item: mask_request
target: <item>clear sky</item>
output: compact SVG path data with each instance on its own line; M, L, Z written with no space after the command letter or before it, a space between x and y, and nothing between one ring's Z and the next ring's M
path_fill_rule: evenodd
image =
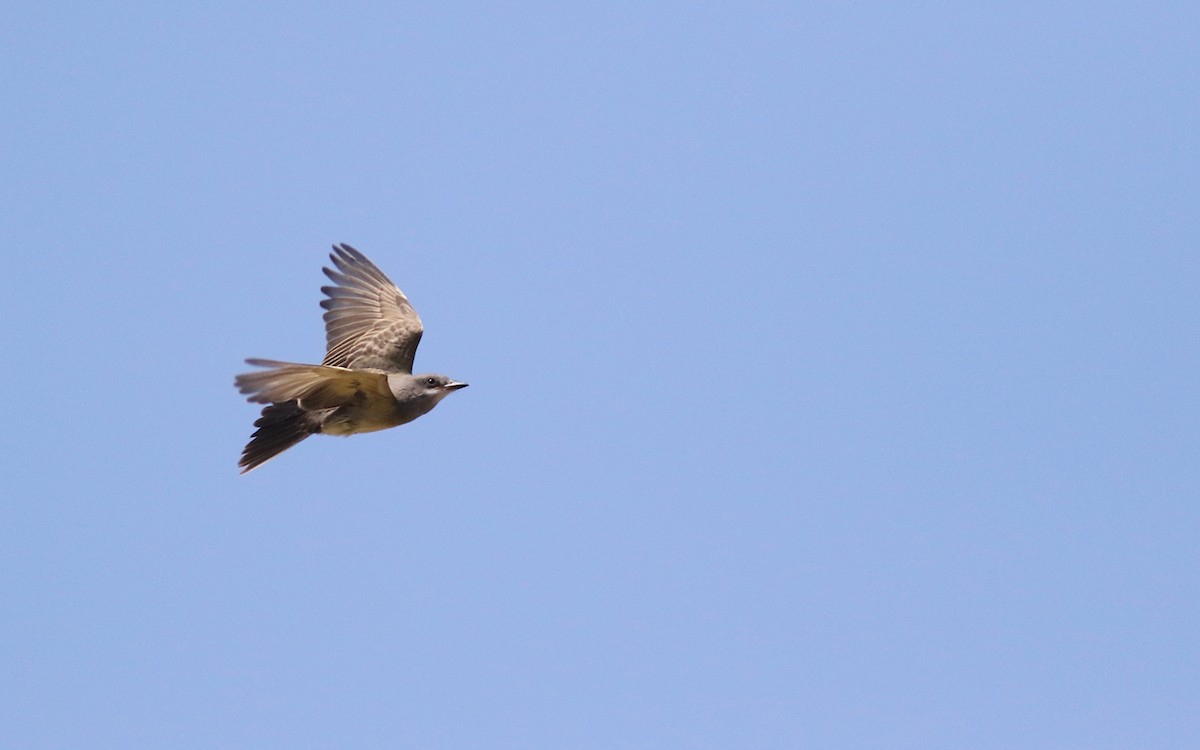
M1195 3L17 3L0 23L3 292L6 415L0 529L0 745L28 750L56 748L1188 748L1200 747L1200 305L1199 10ZM367 436L311 439L245 477L235 467L257 411L231 387L245 357L321 361L320 271L333 241L357 245L405 290L426 322L416 366L471 383L417 423Z

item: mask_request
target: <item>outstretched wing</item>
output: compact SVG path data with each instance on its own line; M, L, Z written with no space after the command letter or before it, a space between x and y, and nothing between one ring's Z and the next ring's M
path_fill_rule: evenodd
M251 402L267 404L297 401L302 409L311 411L338 407L352 402L364 395L374 398L393 398L387 383L387 376L381 373L358 371L337 367L309 365L259 359L247 359L248 364L268 369L262 371L240 374L235 379L235 385Z
M322 300L327 337L327 353L322 363L327 366L411 373L416 350L423 331L421 320L405 296L386 275L361 253L348 244L335 245L330 257L337 269L323 268L324 272L336 285L321 287L328 299Z

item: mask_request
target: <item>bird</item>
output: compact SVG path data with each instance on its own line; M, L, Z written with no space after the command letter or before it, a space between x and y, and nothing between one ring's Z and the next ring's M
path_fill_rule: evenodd
M251 403L266 404L238 463L243 475L314 434L346 436L392 428L412 421L432 410L446 396L469 385L440 374L412 374L415 353L423 332L422 321L404 293L365 255L348 244L334 244L330 259L335 268L321 269L334 285L322 287L327 350L321 366L255 358L245 360L249 365L266 369L235 376L235 386Z

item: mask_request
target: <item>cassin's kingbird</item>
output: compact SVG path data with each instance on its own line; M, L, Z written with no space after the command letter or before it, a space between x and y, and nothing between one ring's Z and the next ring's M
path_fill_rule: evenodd
M254 426L258 428L244 449L239 464L244 474L313 434L349 435L380 430L407 423L431 411L447 394L468 385L437 374L411 374L415 353L423 331L422 323L406 296L366 256L347 244L335 245L330 257L337 270L322 268L335 285L322 287L328 351L321 366L248 358L247 363L267 370L236 376L235 385L251 402L267 404Z

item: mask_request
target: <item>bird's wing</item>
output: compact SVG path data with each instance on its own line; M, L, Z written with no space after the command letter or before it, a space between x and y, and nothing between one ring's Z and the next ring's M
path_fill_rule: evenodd
M238 375L234 384L251 402L269 404L296 400L304 410L317 410L341 406L353 400L362 392L370 396L392 397L385 373L360 371L336 367L308 365L258 359L247 359L248 364L269 369Z
M321 287L328 299L322 300L327 337L327 353L322 364L329 366L411 373L416 350L423 331L421 320L402 291L364 255L349 245L335 245L330 257L337 269L323 268L324 272L336 285Z

